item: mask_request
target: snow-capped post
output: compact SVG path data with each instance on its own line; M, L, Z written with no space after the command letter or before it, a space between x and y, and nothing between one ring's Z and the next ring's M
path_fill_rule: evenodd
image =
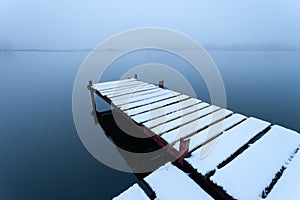
M138 79L138 78L137 74L134 74L134 78L137 79Z
M88 83L88 85L87 87L90 91L92 88L92 82L91 79Z
M159 86L160 88L164 88L164 81L159 81Z
M190 139L184 140L181 138L180 139L180 145L179 149L180 157L178 159L178 164L182 166L183 166L183 160L188 154Z
M94 96L95 89L93 88L92 87L93 84L91 80L90 80L87 86L87 87L90 91L91 98L92 104L92 109L93 109L91 113L92 117L93 116L95 124L98 124L98 121L96 111L96 106Z

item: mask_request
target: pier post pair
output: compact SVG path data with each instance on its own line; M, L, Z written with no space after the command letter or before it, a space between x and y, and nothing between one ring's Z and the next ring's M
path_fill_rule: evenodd
M159 88L164 88L164 81L162 80L160 81L159 82ZM137 79L138 79L138 78L137 74L134 74L134 78Z

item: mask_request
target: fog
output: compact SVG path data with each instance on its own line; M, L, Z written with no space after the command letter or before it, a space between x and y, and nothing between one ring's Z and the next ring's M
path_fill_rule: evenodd
M205 1L199 0L183 1L177 0L155 1L119 1L115 0L107 1L73 1L69 0L49 1L27 0L28 1L14 0L5 1L0 0L0 49L4 50L15 49L49 49L53 50L74 49L91 49L108 37L123 31L139 27L158 27L174 29L190 36L208 48L247 49L257 48L276 49L294 49L300 47L300 1L295 0L277 1L268 0L264 1L254 0L240 1L236 0L222 1Z

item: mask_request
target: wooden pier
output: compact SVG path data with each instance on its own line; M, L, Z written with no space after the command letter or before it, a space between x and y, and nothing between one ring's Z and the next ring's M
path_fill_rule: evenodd
M153 191L154 195L148 195L140 185L135 184L123 193L116 197L116 199L239 199L298 199L300 195L298 188L300 181L299 171L300 167L300 155L298 151L300 147L300 135L296 132L253 117L247 117L229 110L203 102L198 99L164 88L164 81L158 85L146 83L135 78L93 84L89 83L90 90L109 104L122 116L126 123L130 124L152 139L159 146L168 148L168 152L178 159L171 163L162 163L159 168L141 180ZM205 152L209 155L204 156Z

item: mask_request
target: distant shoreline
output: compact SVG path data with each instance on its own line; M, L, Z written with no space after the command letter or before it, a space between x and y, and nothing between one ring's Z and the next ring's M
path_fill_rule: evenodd
M300 48L273 48L275 49L267 48L205 48L205 50L210 51L300 51ZM0 52L88 52L94 50L92 49L81 49L77 50L71 49L0 49ZM106 49L108 50L103 50L106 51L119 51L116 49ZM190 50L188 49L181 49L184 50Z

